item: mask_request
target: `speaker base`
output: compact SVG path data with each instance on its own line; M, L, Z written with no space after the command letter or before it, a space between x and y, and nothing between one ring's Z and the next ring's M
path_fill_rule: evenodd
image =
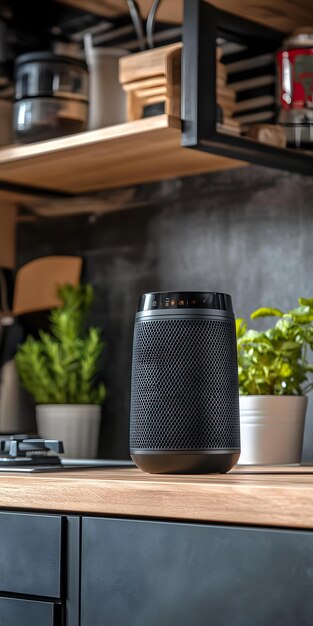
M231 451L227 452L211 451L196 453L172 452L153 452L149 453L136 451L131 453L131 457L138 468L145 472L153 474L199 474L226 473L239 461L240 451Z

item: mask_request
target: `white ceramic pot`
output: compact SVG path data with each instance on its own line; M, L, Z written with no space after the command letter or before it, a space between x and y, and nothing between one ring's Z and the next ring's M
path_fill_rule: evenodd
M306 396L240 396L241 455L238 464L268 465L285 464L298 464L301 460L304 428L307 405L308 400Z
M97 454L101 416L101 407L97 405L63 405L54 404L49 405L36 405L36 418L39 437L50 439L58 439L63 441L64 447L64 456L67 458L84 458L89 459L96 458Z

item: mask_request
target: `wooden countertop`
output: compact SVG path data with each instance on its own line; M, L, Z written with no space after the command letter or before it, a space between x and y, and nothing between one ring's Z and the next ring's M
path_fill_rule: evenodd
M215 523L241 524L305 528L313 528L313 466L291 467L273 468L238 467L227 475L173 476L148 475L135 468L103 469L64 472L56 474L0 475L0 509L46 510L56 512L109 515L116 516L205 521Z

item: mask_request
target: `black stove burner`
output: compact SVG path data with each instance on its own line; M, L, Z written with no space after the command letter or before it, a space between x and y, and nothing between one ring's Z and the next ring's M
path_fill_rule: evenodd
M48 440L37 438L32 438L24 434L22 435L14 435L0 436L0 472L7 473L33 473L62 472L68 470L78 470L107 468L134 467L133 462L125 460L72 459L61 458L57 455L64 453L62 441L56 440Z
M45 465L50 466L56 466L62 464L58 454L64 453L63 444L60 440L48 440L37 438L28 438L27 435L14 435L7 437L0 437L0 466L41 466ZM51 455L51 452L56 453Z

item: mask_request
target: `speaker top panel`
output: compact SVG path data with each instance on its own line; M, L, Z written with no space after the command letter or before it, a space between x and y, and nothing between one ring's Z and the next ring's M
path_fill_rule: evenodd
M178 292L156 292L144 294L139 298L137 312L172 309L176 310L187 309L213 309L233 313L232 301L230 295L224 293L212 292L188 292L180 291Z

